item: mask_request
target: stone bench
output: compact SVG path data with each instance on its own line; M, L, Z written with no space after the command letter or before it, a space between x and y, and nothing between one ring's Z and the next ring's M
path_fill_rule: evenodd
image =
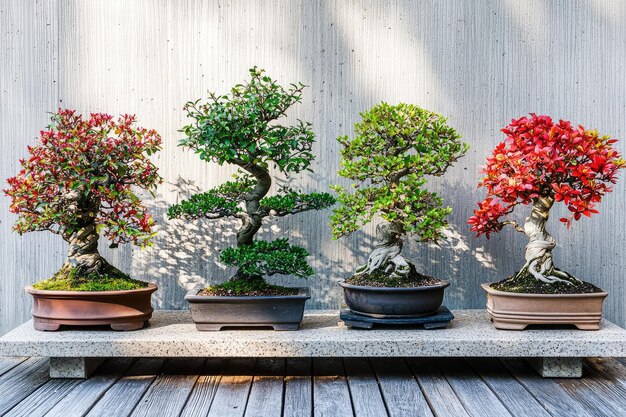
M519 357L528 358L543 377L580 377L582 373L582 357L626 357L626 331L604 319L600 331L582 331L562 328L546 330L508 331L496 330L489 321L485 310L456 310L454 319L446 329L428 330L411 328L362 330L351 329L339 324L338 313L334 311L307 311L300 331L286 332L259 330L246 330L211 332L197 332L188 311L157 311L145 329L131 332L115 332L104 329L63 330L56 332L42 332L33 330L32 322L27 322L0 338L0 356L33 356L50 357L50 373L53 378L86 378L105 358L116 357Z

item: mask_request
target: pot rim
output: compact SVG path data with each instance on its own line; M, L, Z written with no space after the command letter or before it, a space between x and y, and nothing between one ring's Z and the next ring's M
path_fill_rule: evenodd
M601 297L603 298L608 296L608 292L604 290L600 292L591 293L573 294L544 294L522 293L518 293L502 291L491 288L490 285L493 283L482 283L481 286L488 294L490 294L507 297L528 298L590 298Z
M303 299L307 300L311 298L309 287L287 287L289 288L298 289L300 293L292 295L262 295L254 296L250 295L242 296L220 296L212 295L214 296L198 295L198 292L205 288L205 287L197 287L188 291L184 298L187 301L201 301L224 300L242 301L251 300L280 300L289 299L294 300L299 299Z
M152 293L159 289L157 285L149 282L147 287L130 290L121 290L99 291L81 291L39 290L30 285L24 287L25 291L32 295L51 296L64 296L87 297L109 296L114 295L124 295L141 293L146 292Z
M440 280L441 284L413 287L385 287L363 286L355 285L346 283L344 280L338 282L338 285L344 288L351 289L356 289L364 291L381 292L422 292L434 290L439 289L443 289L449 286L451 282L444 280Z

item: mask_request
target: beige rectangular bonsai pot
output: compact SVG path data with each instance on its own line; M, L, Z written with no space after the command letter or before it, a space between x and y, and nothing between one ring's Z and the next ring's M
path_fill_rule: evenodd
M571 324L582 330L599 330L602 317L602 305L608 293L604 291L595 293L577 294L538 294L516 293L500 291L491 288L489 283L480 285L487 292L487 310L494 327L499 329L522 330L532 324Z

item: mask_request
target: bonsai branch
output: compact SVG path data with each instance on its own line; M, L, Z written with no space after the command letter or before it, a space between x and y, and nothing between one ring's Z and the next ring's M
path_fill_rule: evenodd
M502 221L502 226L508 225L512 225L515 230L522 233L525 233L525 230L517 221L513 220Z
M555 200L551 197L541 197L533 200L533 204L530 216L526 218L524 226L524 232L529 238L529 242L526 247L525 252L526 263L518 273L518 276L527 272L539 281L550 284L558 282L565 283L572 286L574 282L580 283L580 280L566 272L561 271L554 267L552 253L553 248L556 246L556 241L547 231L545 226L549 216L549 212Z
M371 274L375 272L382 272L393 278L407 278L411 270L410 264L401 253L403 245L401 237L402 233L401 226L394 223L385 223L377 226L378 241L375 248L370 255L366 264L357 268L355 275L367 274Z

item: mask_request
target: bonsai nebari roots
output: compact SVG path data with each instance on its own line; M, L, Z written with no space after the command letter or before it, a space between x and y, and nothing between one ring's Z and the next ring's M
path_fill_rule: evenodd
M517 277L527 272L539 281L550 284L556 282L560 282L572 285L574 282L579 283L583 282L566 272L559 270L554 267L552 254L553 249L556 245L556 240L546 231L546 223L549 217L549 212L554 202L553 197L541 197L533 200L533 204L530 216L526 218L524 226L521 230L528 236L529 242L525 249L525 257L526 263L518 273Z
M366 264L357 268L355 275L367 274L371 274L377 271L383 272L391 278L407 278L411 271L411 265L401 253L403 245L402 240L402 232L399 225L391 223L384 223L377 226L377 236L378 240L373 251L370 255Z

